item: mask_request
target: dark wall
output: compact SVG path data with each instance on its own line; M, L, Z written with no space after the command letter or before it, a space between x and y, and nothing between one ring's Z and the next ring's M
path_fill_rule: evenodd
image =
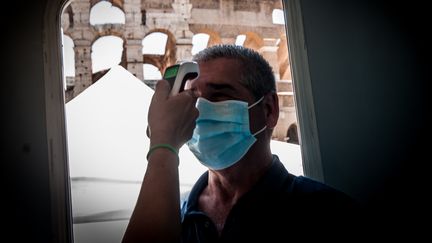
M7 217L3 219L6 229L3 237L12 242L51 242L51 221L47 140L45 118L45 99L43 69L42 34L43 13L46 1L42 0L35 1L10 1L2 7L3 13L1 17L2 29L2 45L3 49L2 56L2 102L3 107L2 122L4 131L2 135L2 145L6 152L2 154L2 178L5 182L2 187L6 194L1 200L6 206L2 208Z
M304 0L302 4L307 45L324 172L326 182L348 193L360 201L391 212L396 207L395 215L400 216L409 207L420 204L419 199L424 198L422 173L428 166L428 158L419 158L430 144L424 138L428 135L425 115L427 111L424 61L429 52L425 43L429 43L421 33L430 31L430 27L426 28L426 6L414 5L412 0L403 7L394 2L389 6L375 2L335 0L330 1ZM2 171L3 189L7 194L2 199L7 218L3 218L7 231L2 237L12 237L12 242L52 242L47 139L45 117L45 103L42 44L43 16L46 0L30 1L12 1L2 4L3 10L11 13L11 17L2 16L4 49L2 59L6 63L2 75L3 135Z
M426 149L429 143L427 139L426 113L430 111L426 104L426 61L430 54L429 43L426 39L426 30L431 28L426 19L426 6L419 5L417 0L403 3L387 1L303 0L302 4L304 27L307 47L320 145L325 181L351 195L363 204L388 218L410 215L421 205L424 198L425 180L422 176L427 166Z

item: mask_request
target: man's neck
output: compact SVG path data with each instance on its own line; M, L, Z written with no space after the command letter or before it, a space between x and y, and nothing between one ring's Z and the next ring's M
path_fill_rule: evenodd
M218 171L209 170L208 179L208 185L201 194L199 198L199 208L203 211L210 217L215 224L218 232L221 234L227 217L232 208L243 195L252 189L252 188L266 172L272 164L272 156L269 144L256 143L246 155L238 162L234 165L226 169ZM261 150L255 148L261 146ZM250 151L261 151L254 153Z
M234 165L226 169L218 171L209 170L208 184L206 191L207 193L216 199L221 203L234 205L240 197L250 190L264 174L271 165L272 159L271 153L255 154L248 154L240 161Z

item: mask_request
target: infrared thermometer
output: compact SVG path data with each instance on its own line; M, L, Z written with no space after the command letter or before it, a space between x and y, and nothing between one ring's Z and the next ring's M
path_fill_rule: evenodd
M177 94L183 91L186 81L188 80L197 78L199 75L199 68L197 62L191 61L186 61L168 67L165 71L163 78L169 82L171 89L170 95L172 96ZM150 131L147 125L146 134L150 139Z
M165 71L163 78L169 82L171 87L171 91L170 93L171 95L175 95L184 90L184 87L187 80L194 79L198 77L199 75L199 68L197 62L191 61L186 61L168 67Z

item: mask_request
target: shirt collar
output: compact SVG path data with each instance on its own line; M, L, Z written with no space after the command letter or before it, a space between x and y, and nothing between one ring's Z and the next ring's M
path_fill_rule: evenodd
M286 190L286 182L288 177L293 176L288 172L280 161L277 155L273 155L272 164L268 170L252 189L242 197L249 196L260 194L266 192L277 191L281 191ZM195 213L201 213L198 208L198 202L199 196L208 184L208 171L206 171L197 181L193 187L187 199L183 205L182 212L182 220L185 215Z

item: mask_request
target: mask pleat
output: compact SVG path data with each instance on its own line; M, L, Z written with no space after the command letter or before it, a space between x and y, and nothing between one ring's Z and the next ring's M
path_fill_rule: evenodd
M246 102L235 100L230 100L219 102L211 102L202 98L198 98L197 103L197 107L199 114L193 134L192 138L187 143L189 148L202 164L211 169L219 170L229 167L241 159L257 139L250 133L248 105Z

